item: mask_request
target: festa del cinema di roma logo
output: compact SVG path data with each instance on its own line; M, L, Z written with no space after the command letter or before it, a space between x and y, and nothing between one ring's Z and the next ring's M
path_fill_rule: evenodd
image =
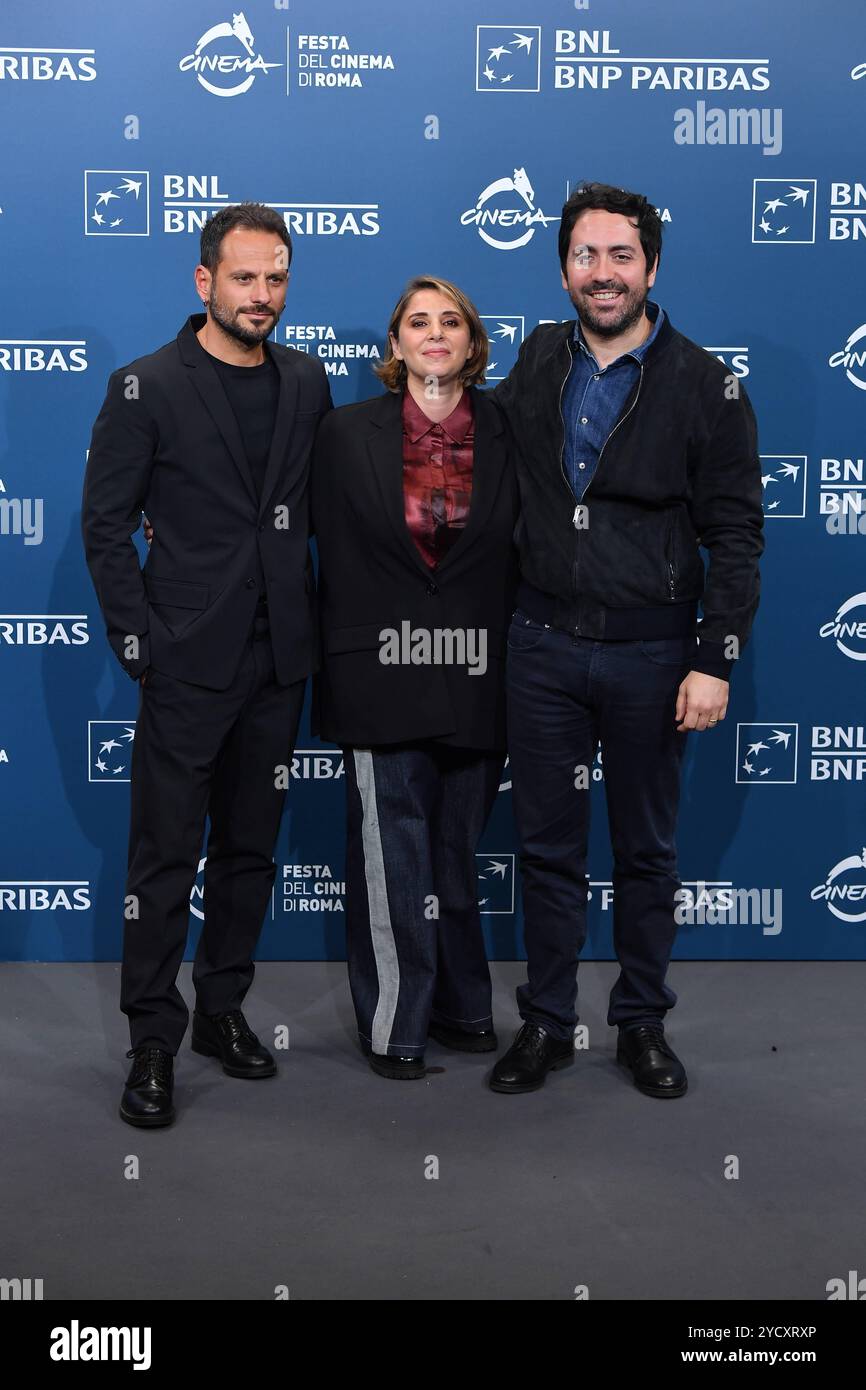
M474 206L465 210L460 219L462 226L474 225L480 237L494 249L507 251L526 246L539 226L546 228L548 223L558 221L558 216L546 215L535 204L535 193L524 168L516 168L511 177L503 177L493 181L482 190ZM502 195L508 195L509 206L502 206ZM513 194L517 194L522 203L514 206ZM507 232L504 238L497 234L501 229Z
M849 658L856 661L866 661L866 617L856 617L856 610L866 607L866 590L852 596L839 606L834 619L821 625L819 632L821 638L833 637L839 651ZM865 647L858 650L848 645L851 640L863 642Z
M195 71L198 82L211 94L223 97L239 96L249 90L260 73L267 74L270 68L282 67L281 63L267 62L255 51L254 38L243 12L232 14L231 22L225 21L212 26L199 39L193 52L180 59L179 66L181 71ZM227 79L223 85L209 80L207 75ZM239 74L243 74L240 80L236 80Z
M840 921L848 923L857 923L866 922L866 882L862 881L862 870L866 869L866 846L858 854L847 856L832 867L827 875L825 882L814 887L811 892L811 898L815 901L824 900L829 911ZM864 910L852 912L847 912L841 907L835 905L840 902L856 903ZM860 875L861 881L842 880L841 875L851 873Z
M828 362L831 367L844 366L845 375L850 383L861 390L866 391L866 322L852 332L842 350L834 353L829 357Z

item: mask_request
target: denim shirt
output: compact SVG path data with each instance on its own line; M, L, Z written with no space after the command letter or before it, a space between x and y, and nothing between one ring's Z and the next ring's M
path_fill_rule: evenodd
M611 433L640 374L640 367L664 320L664 310L648 301L646 307L647 316L654 321L649 337L639 346L624 354L602 369L584 339L578 318L571 345L572 365L562 397L562 410L565 432L563 463L575 497L580 501L594 473L602 448Z

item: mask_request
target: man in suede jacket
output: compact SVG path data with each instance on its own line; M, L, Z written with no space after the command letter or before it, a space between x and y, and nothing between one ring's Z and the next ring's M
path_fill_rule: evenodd
M685 1070L664 1036L664 1017L677 1000L665 979L681 910L675 841L682 758L689 733L714 729L725 716L730 677L748 637L759 600L759 560L763 547L762 487L755 418L744 389L722 363L674 329L663 309L648 300L661 251L661 221L645 197L606 185L579 187L564 206L558 242L563 281L579 317L562 324L540 325L523 344L515 368L493 394L517 440L521 511L516 534L522 578L508 639L508 738L521 858L528 980L516 993L523 1027L490 1076L493 1090L509 1093L540 1088L548 1072L573 1062L577 960L586 935L587 847L592 762L601 744L613 858L614 944L621 970L609 998L608 1023L618 1028L617 1056L642 1092L657 1097L681 1096L688 1086Z

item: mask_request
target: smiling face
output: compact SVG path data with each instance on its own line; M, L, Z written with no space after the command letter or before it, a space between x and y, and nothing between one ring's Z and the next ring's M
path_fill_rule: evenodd
M288 281L287 248L279 236L269 232L237 227L227 233L220 244L220 259L213 274L201 265L196 270L196 285L212 319L228 336L249 347L255 347L272 332L284 308Z
M412 296L401 319L396 337L392 332L390 339L394 356L405 364L409 377L419 385L424 385L434 377L440 387L457 379L474 348L469 325L464 315L453 301L436 290L419 290Z
M612 338L628 331L644 314L647 295L655 280L656 265L649 271L636 227L627 217L602 210L591 209L582 213L573 226L562 282L574 305L582 324L598 335Z

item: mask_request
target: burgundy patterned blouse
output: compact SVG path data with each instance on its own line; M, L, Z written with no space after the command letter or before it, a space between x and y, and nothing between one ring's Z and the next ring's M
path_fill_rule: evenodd
M437 566L462 532L468 518L472 489L474 422L470 393L465 390L452 414L438 424L430 421L406 389L403 396L402 414L403 432L403 478L405 519L412 538L424 561L433 569Z

